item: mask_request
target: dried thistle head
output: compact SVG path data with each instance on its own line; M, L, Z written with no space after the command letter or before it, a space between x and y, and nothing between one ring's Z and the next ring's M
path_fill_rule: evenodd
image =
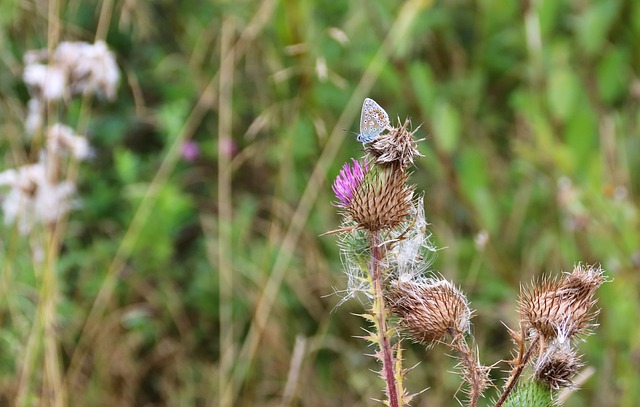
M538 284L534 284L528 289L522 288L519 301L519 310L522 325L536 335L540 336L543 340L559 338L568 339L576 335L586 334L594 325L593 321L599 311L590 311L597 301L594 297L595 290L606 280L601 269L590 266L585 267L580 264L575 267L573 272L565 275L558 279L542 279Z
M604 272L600 267L596 268L595 266L586 266L579 264L574 267L573 272L565 275L562 281L563 283L563 289L569 291L575 291L576 295L592 297L595 292L606 280Z
M534 368L534 375L537 380L545 384L550 388L554 390L566 387L572 387L574 384L572 379L583 365L578 354L571 346L569 342L563 341L554 341L545 352L537 361Z
M453 338L468 331L470 324L471 312L465 295L448 281L427 279L421 282L414 281L410 282L396 282L387 294L389 304L393 312L400 317L399 323L409 334L417 342L430 345L445 339L448 335Z
M409 131L410 122L407 118L401 127L391 129L388 133L381 134L370 143L364 150L374 158L374 164L384 165L397 164L403 169L406 169L409 164L413 164L414 156L422 156L417 148L417 142L421 140L414 140L414 135L415 131Z
M346 212L358 227L371 231L377 231L383 229L391 229L395 227L411 214L413 209L412 200L414 187L407 185L409 175L396 165L387 167L376 166L369 171L359 187L353 192L353 196L346 208Z

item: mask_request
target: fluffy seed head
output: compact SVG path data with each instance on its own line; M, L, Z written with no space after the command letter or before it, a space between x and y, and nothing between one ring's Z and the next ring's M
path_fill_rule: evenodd
M413 138L414 132L407 130L411 123L407 119L401 127L392 129L390 132L380 135L375 139L366 147L365 151L373 156L376 164L382 165L397 164L403 169L407 168L409 164L413 164L414 156L422 156L417 148L417 141Z
M448 335L454 338L460 334L468 331L470 323L471 313L467 300L463 293L446 280L428 280L423 282L398 282L388 293L389 304L394 313L400 317L400 325L407 330L411 337L418 342L429 345L444 340Z
M4 213L5 224L17 224L19 232L23 235L29 234L36 224L47 224L57 221L74 207L73 196L75 192L75 185L69 181L54 183L47 178L46 163L42 161L37 163L5 171L0 174L0 187L10 187L9 191L3 198L1 209Z
M430 240L431 234L427 229L428 225L424 211L423 196L419 196L413 203L413 210L407 222L409 226L406 228L399 228L399 234L390 236L391 239L397 239L397 243L393 244L387 255L386 266L395 273L393 274L398 280L406 282L418 280L424 276L435 257L437 249Z
M60 100L72 95L100 93L105 95L109 100L113 101L120 78L120 73L114 55L103 41L99 40L93 44L82 42L61 42L51 56L44 50L30 51L24 56L25 68L22 78L32 91L32 95L45 100Z
M594 325L593 320L598 314L598 310L589 312L596 302L594 298L595 291L605 280L602 269L589 266L585 267L579 264L575 268L573 272L558 279L544 279L527 289L522 288L519 303L519 310L522 323L536 335L540 335L542 339L569 338L575 335L586 334L590 328Z
M551 389L556 390L561 388L574 386L572 379L583 365L577 353L572 349L570 344L565 341L554 341L542 356L536 361L534 374L537 380L545 384Z
M76 159L83 160L89 158L92 153L91 148L86 137L74 134L73 129L68 126L57 123L48 128L47 133L47 147L49 152L53 154L61 150L65 150L71 153Z

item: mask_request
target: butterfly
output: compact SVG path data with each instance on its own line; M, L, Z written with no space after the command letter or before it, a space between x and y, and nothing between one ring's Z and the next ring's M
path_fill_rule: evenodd
M391 129L389 117L386 111L377 103L373 99L365 98L362 108L360 123L360 132L357 136L356 140L363 143L370 143L386 129Z

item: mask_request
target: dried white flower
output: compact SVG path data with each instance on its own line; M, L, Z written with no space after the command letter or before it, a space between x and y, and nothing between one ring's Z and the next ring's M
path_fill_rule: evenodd
M25 66L23 74L23 80L33 91L37 96L47 101L64 99L68 94L67 72L62 67L54 65L45 65L38 63Z
M59 44L52 58L55 64L64 68L68 73L70 80L70 89L73 94L94 93L102 92L109 100L113 100L120 77L120 73L113 54L108 49L106 45L103 41L97 41L94 45L83 42L63 42Z
M39 98L33 98L28 101L28 113L27 117L25 121L25 128L28 135L32 135L39 129L43 126L44 117L43 113L43 106Z
M113 53L109 51L106 44L102 41L98 41L94 44L83 42L63 42L59 44L52 56L48 56L46 50L28 51L24 57L25 67L23 75L24 82L31 88L33 96L46 100L62 100L70 95L102 93L110 100L114 99L117 86L120 79L120 73ZM48 58L47 65L43 62Z
M13 169L9 169L4 171L0 173L0 186L10 186L16 183L17 177L17 171Z
M36 64L43 61L47 59L48 52L45 48L40 50L30 50L25 53L23 57L23 61L25 65L31 65Z
M21 234L25 235L29 233L36 224L47 224L56 221L73 207L72 196L75 191L75 186L71 181L66 181L56 184L49 181L46 176L46 169L43 161L38 163L4 171L0 175L0 186L10 186L11 188L8 194L3 197L2 208L6 224L10 225L16 223Z
M70 152L76 159L81 160L89 158L92 154L90 146L86 137L79 135L75 135L73 129L67 126L58 123L50 127L47 132L47 148L50 153L57 153L59 150L64 149Z

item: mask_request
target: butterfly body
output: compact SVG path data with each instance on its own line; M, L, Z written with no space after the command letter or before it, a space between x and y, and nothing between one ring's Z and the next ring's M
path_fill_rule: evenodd
M382 133L385 129L389 129L391 128L388 114L381 106L372 99L366 98L363 103L360 122L360 132L357 137L357 141L364 143L370 143Z

